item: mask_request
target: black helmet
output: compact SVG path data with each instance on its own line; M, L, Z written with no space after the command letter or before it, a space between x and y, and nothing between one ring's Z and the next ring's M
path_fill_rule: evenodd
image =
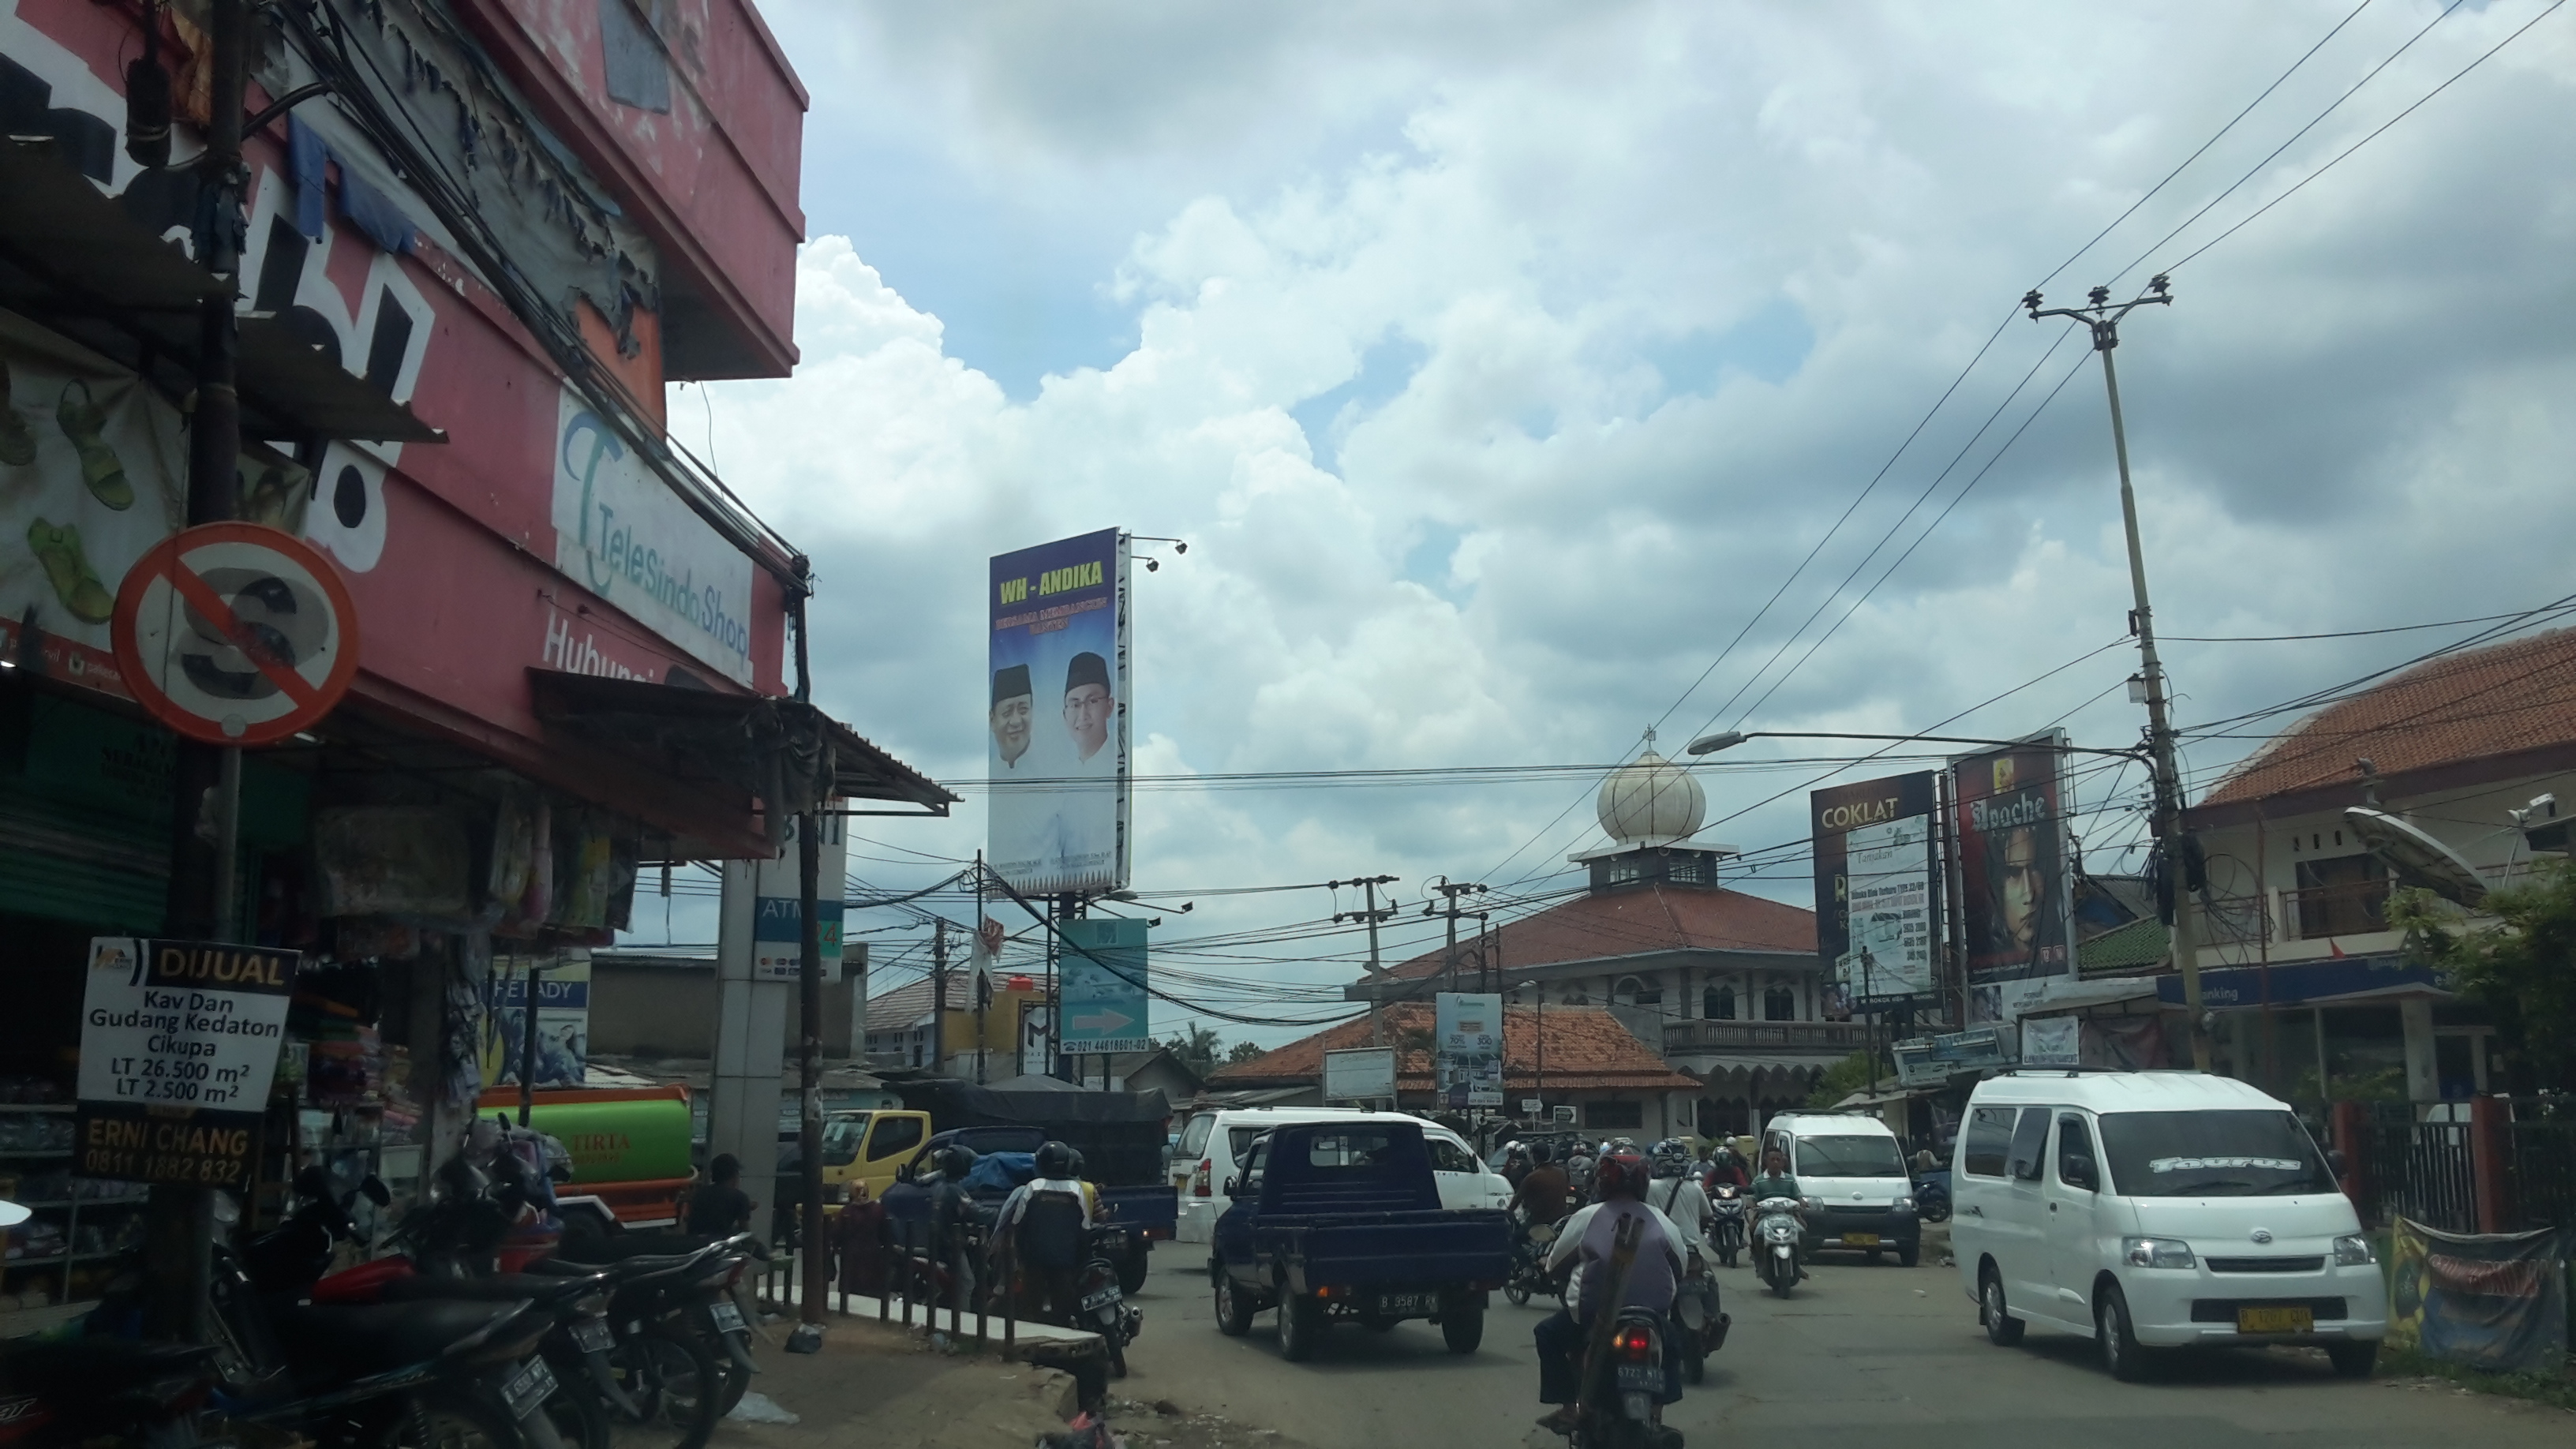
M1076 1170L1076 1155L1069 1146L1059 1141L1048 1141L1041 1146L1035 1155L1035 1166L1038 1177L1061 1180L1072 1177Z
M961 1143L951 1143L943 1148L937 1156L937 1166L944 1179L951 1182L960 1181L971 1171L977 1160L977 1154L970 1148Z
M1084 1175L1087 1160L1079 1149L1068 1148L1069 1166L1067 1175L1075 1179L1081 1179Z

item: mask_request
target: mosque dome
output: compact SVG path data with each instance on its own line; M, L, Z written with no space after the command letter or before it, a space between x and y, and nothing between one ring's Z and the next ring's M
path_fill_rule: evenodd
M1636 761L1619 769L1605 781L1597 796L1597 813L1602 828L1618 846L1653 846L1670 844L1696 833L1703 823L1706 804L1703 790L1688 770L1667 760L1649 748Z

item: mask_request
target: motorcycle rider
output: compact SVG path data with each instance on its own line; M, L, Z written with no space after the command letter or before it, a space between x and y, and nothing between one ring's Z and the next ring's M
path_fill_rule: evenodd
M1719 1183L1730 1182L1739 1187L1746 1186L1750 1176L1731 1141L1721 1139L1706 1175L1705 1186L1713 1190Z
M1528 1148L1515 1138L1505 1144L1504 1159L1500 1172L1516 1189L1532 1167Z
M1554 1433L1570 1436L1577 1426L1580 1366L1593 1315L1634 1306L1667 1315L1686 1266L1686 1241L1678 1227L1641 1197L1648 1180L1645 1160L1633 1152L1607 1154L1595 1164L1595 1201L1567 1219L1551 1250L1547 1263L1551 1273L1573 1272L1561 1308L1534 1329L1542 1402L1560 1407L1537 1422ZM1624 1294L1617 1303L1607 1301L1611 1285L1609 1261L1620 1225L1633 1219L1641 1225ZM1678 1336L1665 1332L1665 1404L1679 1400Z
M1542 1142L1533 1145L1530 1151L1532 1166L1516 1188L1509 1207L1530 1224L1554 1224L1563 1220L1571 1208L1571 1191L1566 1171L1554 1163L1550 1144Z
M1747 1188L1747 1197L1756 1204L1767 1198L1787 1198L1799 1204L1793 1211L1803 1230L1805 1225L1804 1208L1805 1198L1797 1179L1788 1173L1788 1160L1785 1151L1776 1146L1766 1150L1763 1157L1764 1170ZM1803 1281L1807 1276L1802 1259L1799 1264L1799 1277Z
M969 1249L977 1221L976 1207L965 1181L977 1161L977 1153L962 1144L953 1142L941 1150L936 1159L940 1179L933 1189L930 1214L931 1234L930 1251L951 1270L955 1305L962 1308L973 1306L978 1279Z
M1709 1197L1690 1169L1690 1164L1677 1140L1660 1143L1652 1167L1655 1183L1644 1196L1684 1233L1686 1245L1706 1256L1712 1256L1713 1241L1709 1235L1714 1213Z
M1050 1140L1042 1145L1035 1156L1036 1177L1013 1190L997 1215L993 1251L1013 1253L1024 1274L1033 1317L1042 1305L1050 1322L1072 1327L1079 1306L1078 1279L1089 1232L1096 1222L1085 1183L1078 1178L1075 1154L1065 1143Z

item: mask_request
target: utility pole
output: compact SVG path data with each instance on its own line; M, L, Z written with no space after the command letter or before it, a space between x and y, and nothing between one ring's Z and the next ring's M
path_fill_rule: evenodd
M1368 933L1369 948L1366 968L1370 984L1368 1003L1372 1047L1384 1047L1380 977L1379 925L1396 914L1396 906L1390 905L1382 910L1375 904L1376 887L1397 882L1399 878L1392 875L1374 877L1326 882L1328 890L1357 885L1365 891L1366 909L1358 912L1337 912L1332 919L1336 925L1352 919L1365 922Z
M2033 320L2062 316L2086 323L2103 365L2134 601L2130 622L2139 646L2142 682L2149 719L2147 737L2154 777L2154 833L2163 862L2164 893L2170 896L2169 948L2182 980L2195 1071L2211 1070L2211 1050L2203 1024L2204 1007L2191 918L2193 895L2201 883L2199 856L2182 823L2183 799L2168 708L2166 682L2157 651L2114 359L2120 321L2139 306L2171 304L2168 278L2162 273L2151 278L2147 291L2125 304L2112 305L2107 287L2092 288L2085 307L2045 309L2036 288L2022 302Z
M944 1043L947 1002L947 957L946 936L949 923L943 916L934 919L933 962L932 976L934 1005L932 1031L932 1069L935 1075L944 1075L945 1053Z
M1457 990L1459 958L1457 927L1460 911L1459 901L1462 896L1485 893L1488 889L1484 884L1451 882L1444 876L1436 879L1430 889L1445 897L1446 933L1444 977L1449 991ZM1423 913L1426 918L1443 914L1443 902L1427 903Z

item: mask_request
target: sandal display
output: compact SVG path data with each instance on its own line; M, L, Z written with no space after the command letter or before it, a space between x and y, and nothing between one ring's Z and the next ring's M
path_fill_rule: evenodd
M105 411L92 399L86 382L76 378L67 383L59 399L56 415L58 426L78 452L84 483L94 497L108 508L121 511L133 505L135 494L120 461L103 436L107 421Z
M39 517L27 528L27 541L62 605L76 618L94 624L108 623L113 613L115 600L87 559L76 525L52 526Z

